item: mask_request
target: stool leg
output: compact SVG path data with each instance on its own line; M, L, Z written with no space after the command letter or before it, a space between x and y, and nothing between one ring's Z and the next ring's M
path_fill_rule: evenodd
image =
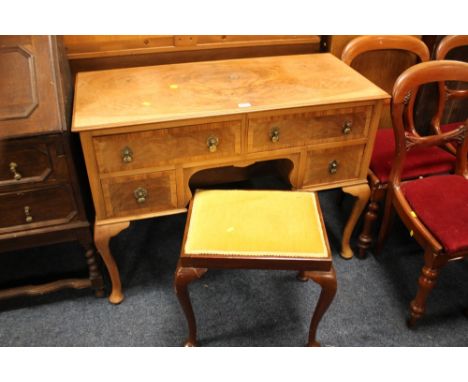
M190 347L197 346L196 341L196 322L189 294L187 289L187 285L194 280L202 277L204 273L206 273L207 269L201 268L197 268L183 267L178 264L175 274L174 284L177 297L187 319L189 330L189 336L183 346Z
M301 274L317 283L322 287L321 293L314 312L311 321L309 333L308 346L320 346L320 343L316 341L316 335L318 324L333 300L336 293L337 287L336 273L332 265L330 271L323 272L315 271L306 271Z

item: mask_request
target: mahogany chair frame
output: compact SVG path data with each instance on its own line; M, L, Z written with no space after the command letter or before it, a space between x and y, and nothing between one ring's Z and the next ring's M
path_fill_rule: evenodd
M429 61L430 57L429 50L423 41L413 36L361 36L351 41L344 49L341 57L342 61L351 66L354 60L362 54L374 51L392 50L405 51L414 54L420 62L424 62ZM378 217L379 209L379 202L384 202L388 185L386 182L382 182L373 171L369 168L367 177L371 192L370 199L364 214L363 228L359 236L359 256L364 257L367 250L371 247L373 240L372 235L374 224ZM415 100L414 98L410 100L414 104Z
M437 112L431 122L432 128L436 133L440 134L441 130L440 128L446 104L452 100L468 98L468 89L454 89L447 86L446 82L441 82L438 84L439 90L439 95L444 95L439 97ZM445 60L449 52L456 48L464 46L468 46L468 35L450 35L443 38L438 45L435 55L435 60ZM451 152L455 154L456 150L450 143L446 146Z
M407 152L417 147L440 146L452 142L457 142L457 152L455 174L463 176L468 180L467 160L468 138L468 120L455 130L437 135L422 137L415 132L412 110L409 99L416 97L417 89L424 84L434 82L457 81L468 82L468 63L442 60L418 64L405 71L396 81L392 97L392 117L396 141L396 155L393 163L385 205L384 217L378 239L378 247L384 242L389 230L391 211L396 211L407 228L413 232L413 236L424 250L424 265L418 282L419 286L416 296L410 305L410 317L407 324L411 327L422 317L425 311L427 298L435 284L441 268L450 261L458 260L468 257L468 250L452 253L447 253L443 246L414 213L400 187L402 183L401 176Z

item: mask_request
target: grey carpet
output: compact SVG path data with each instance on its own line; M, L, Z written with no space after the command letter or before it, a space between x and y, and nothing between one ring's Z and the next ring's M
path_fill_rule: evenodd
M181 346L187 332L186 322L175 296L172 283L185 222L185 214L135 222L110 243L120 269L126 298L122 304L113 306L104 299L95 298L89 290L68 290L31 298L18 298L0 301L0 346ZM401 222L396 221L383 254L378 259L372 254L365 259L344 260L338 255L341 232L353 200L347 196L339 203L340 191L332 190L319 193L332 250L338 281L338 293L332 305L319 326L318 337L323 346L468 346L468 320L461 312L468 304L468 267L465 261L449 264L442 272L438 284L429 298L426 316L414 331L405 326L409 303L415 293L422 262L422 251L408 234ZM312 282L304 283L296 281L295 272L251 270L211 270L200 280L191 284L190 289L198 326L199 343L204 346L302 346L306 342L311 314L321 289ZM14 285L27 279L38 280L44 275L86 274L86 265L77 244L62 244L18 252L1 254L0 259L0 278L3 285ZM273 188L270 183L259 181L258 188Z

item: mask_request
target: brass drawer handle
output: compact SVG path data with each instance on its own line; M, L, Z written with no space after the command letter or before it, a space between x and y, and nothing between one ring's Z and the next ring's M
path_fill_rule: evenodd
M136 200L139 204L145 203L148 195L148 191L145 188L139 187L138 188L134 190L134 196Z
M22 179L22 175L17 170L18 165L14 162L11 162L9 165L10 170L13 174L14 175L14 179L18 181Z
M335 160L334 160L329 163L329 173L331 174L335 174L337 172L339 163Z
M219 143L219 138L215 136L210 136L207 140L207 146L210 152L215 152L217 151L217 147Z
M122 161L125 163L129 163L133 161L133 152L128 146L124 148L121 153L122 157Z
M31 223L33 221L33 217L32 217L30 212L30 208L29 206L25 206L24 209L25 217L26 217L25 219L27 223Z
M270 136L271 142L275 143L279 141L280 137L280 132L279 128L275 127L271 130Z
M343 127L342 131L344 135L349 135L351 133L352 129L352 121L348 120L346 120L343 125Z

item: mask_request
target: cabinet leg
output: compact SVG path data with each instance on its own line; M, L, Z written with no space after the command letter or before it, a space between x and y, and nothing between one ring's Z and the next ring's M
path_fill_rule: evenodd
M109 274L110 280L111 278L112 290L108 300L114 304L118 304L123 301L124 297L122 293L121 281L118 268L110 251L109 244L111 238L116 235L129 226L129 222L120 222L122 223L117 223L105 225L95 225L94 230L94 235L95 245L103 260Z
M353 257L353 253L350 244L350 239L353 231L359 218L365 207L370 197L370 187L366 184L362 184L358 185L352 186L342 188L343 192L350 194L356 197L357 199L354 204L353 208L347 222L343 232L342 241L342 245L341 256L346 259L349 259ZM366 243L362 244L358 244L358 246L365 246Z
M96 256L96 252L93 245L91 245L86 248L85 256L89 271L89 277L93 288L95 292L96 297L104 297L104 286L103 279L98 267Z
M332 302L336 294L337 286L336 274L332 265L330 271L323 272L315 271L306 271L301 273L305 278L313 280L321 286L322 290L311 320L309 333L308 346L320 346L320 343L316 339L316 334L319 322Z
M189 294L187 289L187 285L194 280L202 277L204 273L208 270L204 268L198 268L182 267L179 262L175 274L174 285L179 302L183 310L187 320L189 329L189 334L188 338L184 344L184 346L189 347L197 346L196 335L196 322Z

